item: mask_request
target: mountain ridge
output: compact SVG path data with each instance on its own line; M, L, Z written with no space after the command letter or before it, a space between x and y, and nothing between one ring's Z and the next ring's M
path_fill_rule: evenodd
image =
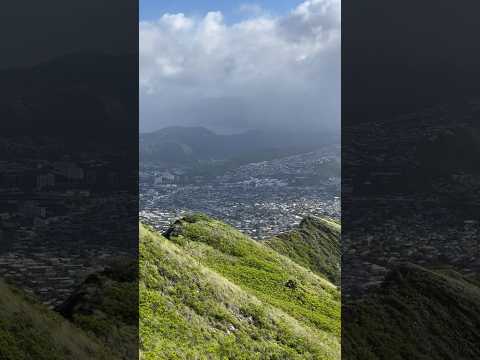
M0 281L0 359L28 360L32 359L41 360L84 359L105 360L118 358L98 341L57 314L41 304L22 291Z
M325 276L336 285L340 285L340 268L341 256L340 235L341 229L339 224L334 221L316 217L308 216L302 220L300 224L294 229L289 232L275 236L265 241L266 245L272 248L281 254L288 257L302 266L309 269L321 276Z
M175 356L179 358L232 358L236 359L259 358L272 359L277 358L300 359L339 359L339 345L337 337L296 319L288 312L267 302L242 283L206 263L199 252L195 251L179 239L182 224L176 223L167 234L173 241L144 226L141 227L141 295L141 348L143 358L171 359ZM205 227L206 217L200 220L198 216L185 219L194 225L199 219ZM282 283L281 286L287 291L292 291ZM198 343L195 339L200 336L203 340ZM172 329L165 333L164 328Z
M388 274L380 289L371 292L363 298L343 304L342 318L348 326L344 327L342 333L342 352L351 354L351 358L360 360L383 359L401 360L406 359L474 359L480 356L480 288L477 283L452 270L438 269L427 269L423 267L407 263L398 266Z
M140 138L140 158L142 162L173 164L192 164L208 160L227 161L240 163L250 160L254 153L258 159L268 159L308 152L317 149L323 145L334 143L336 138L326 133L302 131L292 132L269 131L252 129L245 132L233 134L218 134L204 127L191 127L176 126L164 128L150 133L141 133Z
M181 333L177 334L187 342L177 347L177 355L190 357L250 359L255 358L273 359L277 358L300 359L337 359L340 355L339 328L340 295L336 286L259 242L249 238L232 227L201 214L192 214L177 221L162 235L144 226L141 227L141 243L143 247L153 246L158 253L154 258L150 257L150 251L141 250L141 279L145 279L141 289L156 301L160 301L158 295L167 293L170 298L170 310L176 309L172 316L179 321L192 311L198 316L195 321L190 320L189 324L204 324L192 331L202 333L207 326L207 339L212 342L213 354L204 348L188 353L190 347L195 346L195 341ZM162 342L152 334L169 324L173 320L152 314L150 305L152 301L144 301L140 315L143 322L144 339L141 346L145 357L163 358L159 348L174 347L175 343L158 345ZM169 262L175 259L183 264L174 266ZM171 300L179 296L184 300ZM156 278L155 282L149 284L150 279Z
M5 135L23 135L28 134L69 137L74 140L80 134L92 137L104 138L106 142L111 141L111 130L118 132L114 137L128 136L134 131L138 131L137 126L129 120L136 114L137 110L129 100L135 95L135 85L123 83L118 74L129 74L132 78L137 77L132 71L131 64L136 61L133 55L114 56L102 53L86 52L60 56L31 67L0 70L0 74L5 90L0 93L0 115L9 121L1 122L1 128Z

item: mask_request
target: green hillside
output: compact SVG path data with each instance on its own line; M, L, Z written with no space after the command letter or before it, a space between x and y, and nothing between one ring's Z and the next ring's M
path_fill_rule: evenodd
M269 248L254 241L227 225L204 216L195 215L176 222L166 234L167 238L142 226L140 236L140 345L141 359L340 359L340 293L334 285Z
M113 262L103 271L90 275L78 288L65 303L58 307L57 311L87 333L93 335L108 347L111 353L119 358L127 360L136 358L138 354L138 273L137 262L124 259L118 259Z
M389 359L394 360L421 359L429 360L452 359L480 359L480 289L477 283L453 271L438 270L434 271L412 265L404 265L390 273L381 289L361 300L345 304L343 311L342 353L348 354L348 359L357 360Z
M136 268L136 263L123 260L112 264L106 270L89 276L68 300L55 311L50 310L9 286L0 282L0 360L21 359L131 359L137 356L139 347L141 359L313 359L340 359L340 292L332 283L268 247L253 240L227 225L202 215L193 215L175 223L164 237L160 234L144 226L140 227L140 268ZM139 324L140 338L136 337Z
M59 315L36 302L20 291L0 281L0 360L26 360L99 359L115 359L105 348Z
M298 227L292 231L272 238L267 240L265 244L280 253L288 257L303 266L322 276L326 276L329 280L338 285L340 282L340 265L341 259L340 236L340 225L334 221L312 217L308 217L302 221Z

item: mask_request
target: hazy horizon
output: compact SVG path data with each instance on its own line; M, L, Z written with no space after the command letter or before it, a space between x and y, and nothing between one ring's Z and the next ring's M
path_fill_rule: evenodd
M209 126L195 125L167 125L161 127L157 129L147 130L144 131L140 130L139 134L142 135L150 134L168 129L174 128L189 129L193 129L197 128L206 130L213 133L217 135L232 135L245 134L251 132L260 132L283 133L287 133L299 134L310 133L313 131L306 129L292 129L294 130L286 129L262 128L257 128L231 129L227 129L213 128ZM326 129L318 129L318 131L314 131L314 133L321 133L319 132L330 133L340 135L335 129L324 128Z

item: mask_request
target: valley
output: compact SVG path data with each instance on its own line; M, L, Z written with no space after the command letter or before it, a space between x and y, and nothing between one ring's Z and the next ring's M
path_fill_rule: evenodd
M302 218L309 215L322 216L338 220L340 216L340 149L338 144L319 145L316 150L286 155L270 154L271 159L265 160L261 153L244 158L240 163L228 159L203 161L198 161L193 164L179 164L172 166L167 164L149 161L142 162L140 168L140 219L162 231L166 230L172 221L190 212L202 212L220 219L234 226L255 239L263 239L290 229L299 223ZM242 155L249 147L244 145ZM279 147L288 152L286 148Z

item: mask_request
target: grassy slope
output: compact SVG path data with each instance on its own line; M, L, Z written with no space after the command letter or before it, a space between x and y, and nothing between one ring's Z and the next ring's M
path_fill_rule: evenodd
M285 311L297 319L328 333L340 335L340 292L333 284L305 269L286 257L250 238L232 227L221 222L202 215L195 215L176 222L167 236L200 262L258 297L262 300ZM287 282L294 282L293 288L287 287Z
M135 359L138 355L138 270L136 261L130 261L123 259L113 263L105 271L90 275L69 299L61 306L57 310L81 329L101 340L107 347L121 359Z
M171 241L154 232L142 227L140 237L140 345L141 359L339 359L339 294L334 286L283 257L245 237L231 228L210 219L204 219L196 222L177 223L174 230L178 234L170 233ZM294 278L298 281L296 290L285 287L285 282ZM178 233L181 227L184 233L181 237Z
M412 265L406 265L397 269L388 276L382 289L362 300L345 305L343 312L344 327L342 337L342 352L349 355L347 359L363 360L390 359L394 360L407 359L480 359L480 289L476 283L452 271L433 271Z
M28 360L95 359L113 359L104 348L59 315L32 300L20 291L12 288L0 281L0 360Z
M322 276L326 276L329 280L338 285L340 282L340 263L341 259L340 238L341 229L339 224L330 220L310 217L303 220L297 228L287 233L266 240L265 244L280 253L288 257L303 266Z

